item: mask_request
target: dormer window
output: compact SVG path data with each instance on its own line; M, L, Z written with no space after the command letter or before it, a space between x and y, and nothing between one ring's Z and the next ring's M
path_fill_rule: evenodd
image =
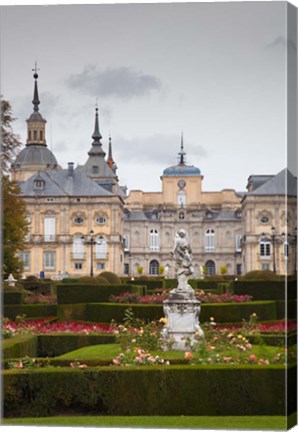
M45 185L45 181L41 178L38 178L34 180L34 189L37 190L43 190Z
M93 166L92 169L93 174L98 174L99 172L99 167L97 166Z

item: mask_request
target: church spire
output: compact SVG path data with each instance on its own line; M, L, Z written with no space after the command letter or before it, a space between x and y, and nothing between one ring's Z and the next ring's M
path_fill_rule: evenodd
M31 70L35 73L33 74L34 82L34 90L32 103L33 105L33 112L27 120L27 141L26 146L33 145L37 145L46 146L46 127L45 129L46 120L42 116L39 111L39 105L40 103L38 91L38 83L37 85L38 73L37 62L35 62L35 67Z
M112 142L111 135L109 135L109 141L108 156L107 163L110 168L111 168L114 173L116 172L117 167L114 160L113 161L112 150Z
M37 67L37 62L35 62L35 68L31 70L34 71L34 75L33 76L35 80L34 85L34 91L33 98L32 102L34 107L34 111L38 111L39 109L38 104L39 106L40 102L38 92L38 87L37 83L38 75L37 71L39 70Z
M184 165L185 164L185 160L184 156L187 154L184 152L183 135L183 132L181 132L181 143L180 152L177 154L181 157L180 158L179 164L181 165Z
M88 152L89 156L99 155L105 156L105 152L102 148L102 144L100 140L102 139L102 137L99 129L98 110L97 102L96 101L95 116L95 122L94 131L92 135L93 141L91 150Z

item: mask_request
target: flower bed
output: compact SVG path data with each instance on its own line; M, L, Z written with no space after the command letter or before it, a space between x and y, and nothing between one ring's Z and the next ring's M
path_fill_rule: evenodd
M92 324L73 321L61 322L51 322L47 319L25 321L21 319L17 321L4 320L2 327L2 338L8 338L16 335L25 334L29 334L33 335L44 334L63 333L84 334L112 333L113 329L110 325L96 323Z
M140 296L134 293L126 292L122 294L118 295L111 295L109 300L114 303L137 304L161 304L168 298L169 294L168 292L161 289L155 289L156 292L150 295ZM196 297L200 302L205 303L239 303L248 302L252 301L252 296L246 295L234 295L229 293L219 294L206 293L201 290L196 293Z

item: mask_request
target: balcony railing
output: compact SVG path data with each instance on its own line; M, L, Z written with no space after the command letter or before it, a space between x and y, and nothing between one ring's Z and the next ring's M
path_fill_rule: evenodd
M56 241L56 235L54 234L45 234L44 237L44 241L48 242L52 242Z

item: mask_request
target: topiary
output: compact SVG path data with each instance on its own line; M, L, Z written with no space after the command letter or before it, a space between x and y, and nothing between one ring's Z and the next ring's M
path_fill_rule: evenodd
M116 285L122 284L122 282L121 280L115 273L107 271L105 271L101 273L100 272L99 277L103 277L109 281L111 285L112 284L118 284Z
M98 281L96 277L88 276L83 276L78 279L78 283L83 284L83 283L87 284L91 284L98 285Z
M268 270L253 270L255 271L251 271L239 277L239 280L279 280L280 278L279 276L272 271Z
M39 281L38 277L37 277L33 275L30 275L26 277L26 281L31 282L35 282Z

